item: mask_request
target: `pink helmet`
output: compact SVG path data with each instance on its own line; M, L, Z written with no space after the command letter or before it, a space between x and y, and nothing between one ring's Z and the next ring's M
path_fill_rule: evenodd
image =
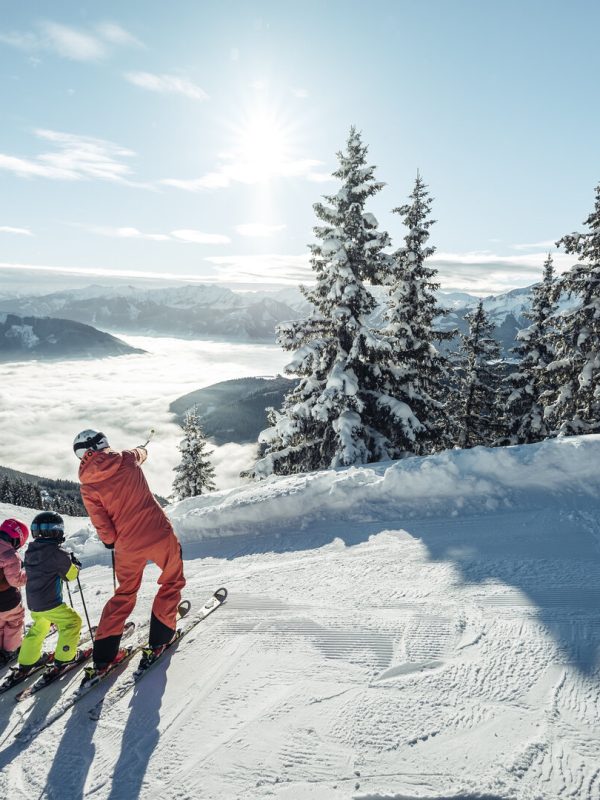
M5 535L1 538L8 539L15 549L22 547L26 542L29 535L29 530L26 524L21 521L11 518L4 521L0 526L0 533Z

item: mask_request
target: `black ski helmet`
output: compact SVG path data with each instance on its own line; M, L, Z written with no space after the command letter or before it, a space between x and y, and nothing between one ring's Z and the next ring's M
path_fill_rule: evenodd
M64 541L64 520L58 513L51 511L44 511L35 516L31 524L31 534L34 539L50 539L55 540L60 543Z

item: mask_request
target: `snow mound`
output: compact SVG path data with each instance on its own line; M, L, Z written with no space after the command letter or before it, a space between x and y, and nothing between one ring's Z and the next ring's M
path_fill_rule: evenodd
M318 521L400 521L404 519L457 517L510 508L582 508L596 505L600 490L600 435L551 440L535 445L448 451L434 456L277 478L227 491L185 500L169 507L168 512L182 541L187 542L210 537L263 533L281 528L303 530Z

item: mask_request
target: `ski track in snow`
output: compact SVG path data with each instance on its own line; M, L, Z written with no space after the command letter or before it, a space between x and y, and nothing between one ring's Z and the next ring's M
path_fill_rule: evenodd
M11 693L0 699L0 796L16 800L36 798L219 800L342 800L600 800L600 507L594 497L583 510L556 514L536 505L520 512L492 508L474 517L408 519L403 526L386 523L345 545L339 538L311 549L315 528L302 539L302 547L269 552L252 537L220 542L220 555L186 561L187 595L198 606L216 586L227 585L229 600L185 638L129 694L111 705L109 689L101 718L94 724L86 715L102 692L93 693L29 744L14 739L19 720L34 722L51 713L60 690L52 686L23 708L13 705ZM89 609L96 618L112 587L108 568L93 565L83 572ZM151 606L157 571L149 566L134 617L141 625Z

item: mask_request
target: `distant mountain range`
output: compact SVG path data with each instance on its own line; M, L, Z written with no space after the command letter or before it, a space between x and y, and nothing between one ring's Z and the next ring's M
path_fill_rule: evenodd
M112 335L95 329L89 325L66 319L48 317L26 316L0 312L0 361L39 359L94 358L145 352L129 345Z
M131 286L108 287L99 285L38 296L0 297L0 309L19 315L48 316L72 320L113 332L193 338L216 338L247 341L274 341L276 327L279 323L304 316L310 307L297 287L275 292L235 292L215 285L197 284L147 290ZM495 325L497 337L506 355L514 343L516 332L529 324L524 314L530 306L530 287L483 298L484 307ZM450 312L443 322L445 328L457 328L463 332L468 328L463 317L478 304L480 298L464 293L449 293L439 292L439 302ZM384 309L385 293L379 286L372 290L380 300L379 307L374 313L372 322L376 325L381 321Z
M63 317L114 332L194 338L220 338L234 340L273 341L277 324L298 314L271 294L237 293L214 285L188 285L147 290L128 287L113 288L98 286L40 296L15 297L0 299L0 307L13 313Z

